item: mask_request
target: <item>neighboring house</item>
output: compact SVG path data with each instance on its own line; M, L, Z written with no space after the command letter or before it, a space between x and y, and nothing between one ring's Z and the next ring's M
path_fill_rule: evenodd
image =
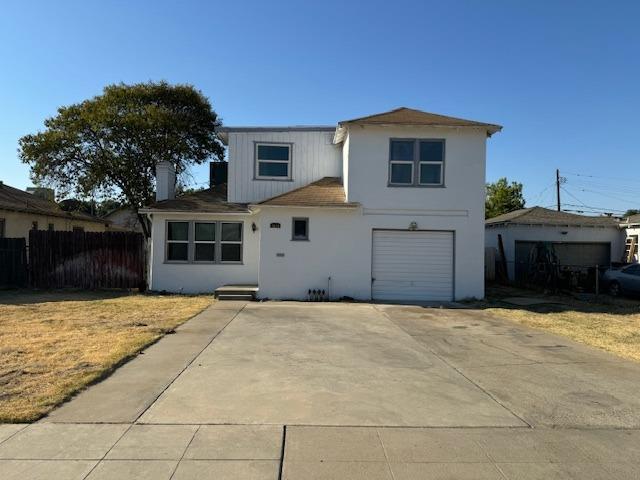
M485 221L485 246L495 248L498 253L495 258L500 260L498 235L501 235L510 280L519 280L526 272L531 259L532 252L540 242L544 242L557 257L560 264L566 267L578 269L582 267L608 266L612 262L619 262L622 258L624 238L617 220L610 217L585 216L538 207L517 210Z
M141 233L143 232L139 217L134 209L129 207L122 207L115 209L102 217L105 220L109 222L108 231L131 231Z
M497 125L460 119L405 108L341 122L335 127L229 127L221 130L219 136L228 147L228 195L215 188L173 199L175 173L171 164L163 163L157 166L157 202L143 210L152 220L152 252L150 256L150 289L204 293L229 284L251 284L259 287L259 297L277 299L307 299L309 290L323 290L329 299L348 297L365 300L450 300L484 296L483 240L486 139L502 129Z
M0 181L0 237L13 238L19 238L24 237L28 242L30 230L35 229L41 230L70 231L77 229L100 232L106 229L106 221L78 212L68 212L63 210L54 202L40 196L41 192L43 197L50 197L51 193L41 189L30 193L8 186Z
M626 218L621 222L621 226L624 230L626 243L625 248L625 260L628 261L639 262L640 260L639 252L640 230L640 213Z

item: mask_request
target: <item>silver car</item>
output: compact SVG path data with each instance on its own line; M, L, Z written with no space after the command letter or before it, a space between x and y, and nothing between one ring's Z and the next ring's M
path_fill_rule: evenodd
M608 269L603 275L603 280L608 287L609 293L613 296L617 296L621 294L640 294L640 264L632 264L619 269Z

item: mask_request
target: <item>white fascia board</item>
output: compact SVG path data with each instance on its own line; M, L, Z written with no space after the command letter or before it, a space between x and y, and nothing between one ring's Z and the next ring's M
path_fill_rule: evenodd
M437 210L415 209L368 209L366 208L362 210L364 215L396 215L419 216L444 216L467 217L469 216L469 210Z

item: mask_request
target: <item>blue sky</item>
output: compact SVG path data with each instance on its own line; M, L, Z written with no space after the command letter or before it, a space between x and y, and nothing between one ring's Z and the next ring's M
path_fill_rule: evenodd
M488 140L488 181L504 176L524 183L528 204L552 205L555 201L553 183L557 167L567 179L563 193L566 208L587 210L580 204L600 210L640 208L640 114L640 2L544 1L527 2L501 1L276 1L59 1L5 1L0 19L0 141L1 181L23 189L29 184L28 169L17 160L17 141L22 135L38 131L57 108L99 94L106 83L158 80L193 84L204 92L227 125L324 124L403 106L505 125L503 132ZM194 168L195 183L206 181L206 167Z

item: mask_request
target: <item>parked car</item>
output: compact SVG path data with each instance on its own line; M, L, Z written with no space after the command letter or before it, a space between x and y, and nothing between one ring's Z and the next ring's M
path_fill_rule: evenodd
M633 264L617 269L608 269L603 275L603 280L607 286L609 292L612 296L616 296L627 293L630 294L640 294L640 264Z

